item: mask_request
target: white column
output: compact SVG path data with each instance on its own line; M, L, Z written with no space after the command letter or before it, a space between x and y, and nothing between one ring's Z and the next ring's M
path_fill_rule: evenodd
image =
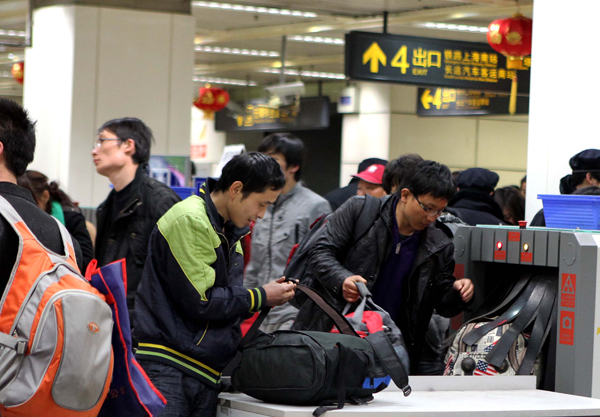
M191 118L189 109L193 98L192 78L194 61L194 17L186 15L84 6L52 6L35 10L33 16L33 46L26 50L26 80L24 91L24 105L37 124L37 147L34 161L29 168L39 170L52 179L58 179L65 190L83 206L96 207L109 193L109 181L97 174L90 155L98 127L110 119L124 117L139 117L153 130L156 141L152 147L152 154L189 155Z
M533 36L528 146L526 219L530 221L543 204L536 198L538 194L559 194L559 179L571 172L568 164L569 158L582 150L590 148L600 149L599 121L597 97L600 93L600 86L593 81L593 74L600 64L600 57L593 46L596 36L597 16L600 11L600 3L583 0L574 0L567 5L557 0L544 0L533 3Z
M356 174L359 163L364 159L373 157L388 159L389 155L389 150L392 90L390 85L382 83L372 83L362 82L356 84L359 92L359 114L350 114L344 116L342 124L342 150L340 180L340 187L348 184L352 174Z

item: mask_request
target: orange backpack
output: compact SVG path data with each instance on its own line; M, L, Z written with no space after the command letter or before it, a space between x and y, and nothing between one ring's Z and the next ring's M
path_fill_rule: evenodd
M19 249L14 267L0 303L0 416L5 417L55 416L68 417L92 417L97 415L108 392L112 376L113 360L111 341L113 323L111 309L105 302L105 298L82 277L76 264L71 236L57 220L62 238L65 256L48 251L34 236L16 211L5 198L0 196L0 213L11 225L19 237Z

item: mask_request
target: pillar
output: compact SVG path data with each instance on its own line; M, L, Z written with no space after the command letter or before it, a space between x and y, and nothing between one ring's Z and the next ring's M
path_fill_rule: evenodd
M175 155L189 155L191 118L190 107L193 97L193 76L195 20L190 14L189 0L186 8L181 6L184 2L122 1L122 5L136 2L136 9L106 7L120 2L112 1L62 1L70 4L44 6L58 1L36 0L42 7L33 10L32 46L26 50L26 82L24 88L24 106L37 123L37 147L34 161L29 168L41 171L51 179L58 179L62 188L84 207L96 207L109 193L109 180L97 174L90 155L97 136L97 129L107 120L123 117L139 117L153 130L155 142L152 146L152 154ZM164 5L158 10L149 6L145 10L138 10L146 4ZM168 9L167 4L178 5L173 9Z

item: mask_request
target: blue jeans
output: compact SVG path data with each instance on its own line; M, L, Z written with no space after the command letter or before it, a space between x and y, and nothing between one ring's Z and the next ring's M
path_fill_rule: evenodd
M173 367L159 362L144 360L139 360L140 364L157 389L163 394L167 401L166 408L156 417L214 417L216 414L218 398L218 390L209 387L198 380L184 373Z

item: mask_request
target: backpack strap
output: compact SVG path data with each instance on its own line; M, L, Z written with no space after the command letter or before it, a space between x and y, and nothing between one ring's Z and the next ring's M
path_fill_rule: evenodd
M365 196L365 200L358 217L355 222L353 246L369 231L379 217L380 213L381 201L377 198L367 194Z
M402 390L405 396L409 396L412 390L409 384L408 375L395 351L393 346L387 337L383 332L376 332L369 335L365 338L369 343L373 349L373 350L396 385L396 386Z
M0 333L0 346L2 346L16 351L20 355L24 355L26 351L28 344L28 340L24 339L16 338L4 333Z

